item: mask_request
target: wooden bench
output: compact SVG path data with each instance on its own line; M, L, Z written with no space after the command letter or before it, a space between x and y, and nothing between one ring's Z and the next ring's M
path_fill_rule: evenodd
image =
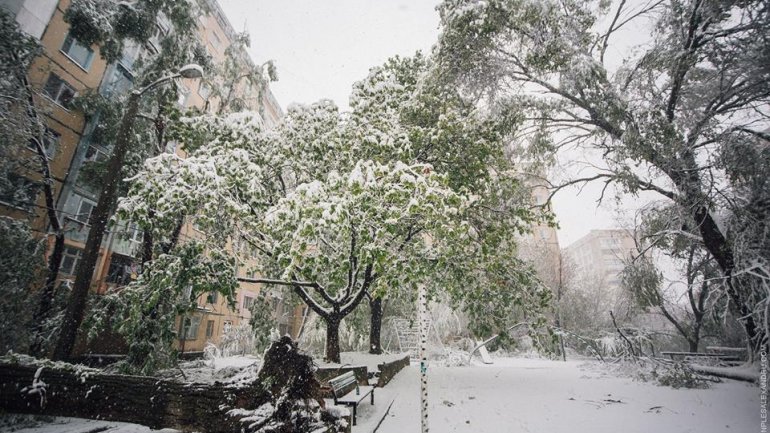
M339 405L352 406L353 410L352 418L354 426L356 423L356 409L358 404L365 399L367 395L371 395L371 404L374 405L374 386L359 386L355 374L351 371L329 380L335 405Z
M718 353L685 352L661 352L662 355L667 356L674 360L678 358L684 360L688 358L708 358L717 359L723 361L739 361L739 357L734 355L729 355Z

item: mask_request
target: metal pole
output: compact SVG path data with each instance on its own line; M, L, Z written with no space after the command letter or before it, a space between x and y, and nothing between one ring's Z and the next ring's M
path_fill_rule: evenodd
M426 347L428 335L428 330L429 324L427 308L427 299L425 287L422 283L419 287L418 302L420 329L420 346L419 350L421 383L421 429L422 433L428 433L429 429L428 424L427 371L428 365L426 355Z

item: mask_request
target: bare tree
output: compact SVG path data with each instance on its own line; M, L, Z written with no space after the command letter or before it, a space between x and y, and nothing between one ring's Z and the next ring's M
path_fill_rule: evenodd
M691 233L698 237L724 276L724 289L755 351L764 341L765 313L757 307L767 296L767 262L754 266L763 257L756 252L740 260L736 239L743 237L740 232L731 233L717 223L717 214L748 215L765 228L768 212L760 199L740 194L731 173L739 171L732 160L725 158L738 143L758 156L767 155L770 91L766 68L770 61L767 45L770 38L770 10L763 1L723 2L696 0L656 1L633 5L620 1L613 6L580 0L542 5L514 0L495 0L482 3L469 0L445 2L440 7L443 31L437 50L447 77L476 95L499 103L503 109L518 110L527 123L518 131L520 141L529 143L532 155L549 156L556 151L577 147L601 154L603 165L595 168L593 173L553 187L553 193L570 184L594 181L617 185L626 192L654 191L681 209L693 223ZM606 66L608 48L615 44L617 33L631 23L650 19L652 36L635 50L619 47L624 53L622 66L613 68ZM767 179L770 166L756 165L755 179ZM746 240L756 245L756 234ZM596 23L610 23L605 29Z

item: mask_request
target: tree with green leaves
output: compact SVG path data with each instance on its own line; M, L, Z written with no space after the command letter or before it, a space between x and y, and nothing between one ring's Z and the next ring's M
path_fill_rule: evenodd
M29 325L33 318L35 302L34 292L30 290L40 278L40 273L43 269L43 256L44 242L33 237L28 227L24 222L11 219L7 217L0 217L0 242L3 246L0 257L0 324L3 330L0 340L0 349L4 353L9 351L23 352L28 349L31 336L39 336L42 340L45 335L45 323L40 323L40 335L30 334Z
M64 227L56 211L56 202L53 179L46 144L51 138L42 118L44 113L36 103L37 91L28 80L27 73L34 58L40 54L42 48L37 41L21 32L15 20L4 11L0 9L0 54L3 76L9 78L0 82L0 121L2 125L0 133L0 193L12 203L18 202L23 205L29 205L30 185L20 185L13 181L20 174L34 172L40 176L39 185L45 197L45 214L48 221L48 229L53 238L52 246L47 258L47 269L44 282L37 295L38 302L29 324L31 331L29 351L36 356L43 353L48 340L48 327L56 309L55 300L61 292L57 290L56 283L64 249Z
M493 282L502 295L496 300L540 308L547 302L541 294L536 302L523 302L521 291L532 291L533 277L515 257L514 234L525 231L534 218L524 204L520 183L501 145L504 115L496 120L458 99L453 105L438 103L452 96L437 89L428 95L416 92L424 78L410 70L415 65L426 71L426 61L418 56L414 59L394 59L387 68L373 70L370 77L354 86L350 113L342 113L329 101L290 107L284 120L272 131L263 131L257 118L246 113L224 116L209 115L188 119L178 133L189 156L183 160L170 155L149 160L121 206L126 219L167 232L178 215L190 215L212 241L211 248L245 244L259 253L258 278L242 280L288 287L327 324L327 359L339 361L338 329L342 320L366 298L382 299L386 293L415 292L417 284L431 285L432 290L452 290L456 301L488 320L490 313L470 306L483 302L486 285ZM506 287L518 293L503 296ZM501 324L504 313L492 322ZM485 302L491 309L496 302Z
M140 129L141 125L136 125L136 119L140 114L141 103L140 98L144 92L151 90L182 67L194 62L207 62L207 55L193 36L195 19L194 10L189 2L161 1L141 1L130 4L123 2L94 2L90 0L79 0L71 3L65 14L65 20L70 24L73 37L88 45L99 44L102 57L109 61L115 61L121 55L127 41L139 44L145 43L153 34L159 14L163 13L172 22L173 28L162 40L160 54L140 62L141 68L136 90L130 91L125 100L125 106L112 105L112 110L100 110L106 115L111 112L120 120L107 126L105 135L112 134L114 139L112 152L102 175L98 177L99 199L89 218L89 231L82 257L78 265L71 295L65 313L60 335L53 353L53 359L67 359L71 354L79 328L85 314L87 299L100 250L102 240L119 194L119 184L125 175L126 163L133 150L135 155L141 155L149 146L132 132ZM161 137L164 131L158 130L155 120L163 118L164 108L171 105L177 90L173 87L168 91L158 93L158 114L145 131L155 131ZM109 101L103 101L102 106L110 106ZM149 255L152 246L145 248Z
M767 74L770 12L763 1L734 2L683 0L632 5L626 2L495 0L480 2L472 0L445 0L439 7L443 30L436 52L445 79L477 98L519 111L524 125L518 132L518 141L530 151L527 157L548 159L556 152L576 147L596 152L603 160L591 175L573 179L556 188L587 181L600 181L631 194L652 190L687 214L692 225L682 232L693 233L716 263L724 279L724 290L744 327L750 345L755 351L767 341L764 335L767 319L762 308L770 275L766 254L767 208L763 201L766 197L767 163L751 164L747 156L763 156L767 147L768 104L770 96ZM618 34L649 19L650 38L633 47L620 46ZM611 47L622 53L618 67L609 66ZM719 214L729 214L737 223L719 224ZM743 194L739 178L752 194ZM739 156L734 150L738 146L748 150Z

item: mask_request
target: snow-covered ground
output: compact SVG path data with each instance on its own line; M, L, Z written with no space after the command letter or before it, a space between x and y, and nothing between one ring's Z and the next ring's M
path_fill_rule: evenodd
M759 431L760 411L759 388L752 384L727 380L708 389L674 389L606 373L599 364L574 361L563 362L535 359L496 358L494 365L466 367L428 367L429 422L431 431L480 433L529 432L609 433L744 432ZM405 433L418 432L420 428L419 378L417 366L412 365L401 372L386 388L397 395L395 403L377 433ZM367 431L356 428L355 433Z
M181 433L177 430L169 429L153 430L147 427L135 424L110 421L103 421L74 418L0 414L0 432L29 433Z
M476 365L469 367L429 367L429 419L431 431L481 433L487 432L608 433L748 432L759 431L760 412L759 387L749 383L727 380L708 389L675 389L620 376L598 362L572 361L565 362L519 358L495 358L493 365ZM403 370L385 388L376 390L374 408L364 401L359 408L359 421L352 433L369 433L375 430L390 402L394 402L383 422L376 431L380 433L403 433L420 432L419 378L417 366L413 365ZM17 431L21 433L82 433L100 431L119 433L151 433L150 429L132 424L53 417L19 422L17 415L0 416L0 431ZM254 373L257 359L250 357L229 357L203 363L185 365L186 374L191 378L202 381L236 379ZM368 364L366 356L352 355L342 363Z
M174 368L162 371L158 374L162 377L171 378L181 381L203 383L225 382L229 383L244 382L252 380L255 378L261 364L261 360L258 357L250 355L238 355L240 356L219 357L215 357L211 359L190 361L180 363L178 368Z

